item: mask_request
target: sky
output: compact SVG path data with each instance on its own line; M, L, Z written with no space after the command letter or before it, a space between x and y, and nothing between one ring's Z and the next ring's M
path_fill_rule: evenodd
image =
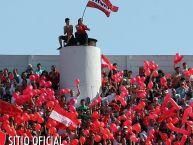
M183 55L193 55L193 0L110 0L113 4L119 7L119 11L111 14L110 18L106 17L104 13L94 8L87 8L84 17L84 23L91 29L88 33L89 37L98 39L97 47L101 48L102 53L108 55L173 55L177 52ZM65 18L68 17L71 19L71 23L75 26L79 17L82 17L82 14L88 0L0 0L0 54L27 55L56 55L60 53L56 50L59 47L58 36L63 34L63 27Z

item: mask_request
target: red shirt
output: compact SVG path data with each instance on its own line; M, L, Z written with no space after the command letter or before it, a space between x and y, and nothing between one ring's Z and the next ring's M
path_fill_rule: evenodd
M2 83L5 83L7 79L5 76L1 76L1 78L0 79Z
M77 32L81 34L85 34L86 32L86 30L88 30L87 26L83 24L80 24L76 26L77 30Z
M53 72L50 72L49 75L49 79L52 83L52 85L57 85L55 86L59 85L60 77L60 73L57 71Z

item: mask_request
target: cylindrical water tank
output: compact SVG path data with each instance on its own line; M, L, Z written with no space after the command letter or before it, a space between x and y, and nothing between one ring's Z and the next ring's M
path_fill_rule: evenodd
M75 83L74 85L74 80L78 78L80 79L80 91L81 93L79 98L78 99L78 105L80 100L81 99L89 97L90 99L91 100L95 98L100 93L101 89L101 57L100 48L98 48L94 46L67 46L69 47L64 47L60 49L60 75L61 73L60 82L60 87L63 88L68 88L76 90Z

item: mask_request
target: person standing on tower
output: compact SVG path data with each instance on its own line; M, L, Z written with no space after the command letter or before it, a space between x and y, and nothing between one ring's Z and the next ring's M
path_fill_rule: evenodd
M86 30L90 31L90 30L87 26L83 24L83 19L81 18L78 19L78 24L76 26L77 33L76 31L75 35L77 42L78 45L87 45L88 43L88 36L86 32Z
M64 27L64 35L59 36L59 40L60 46L58 49L61 49L63 47L62 42L63 40L65 44L64 46L70 46L74 44L73 28L73 25L70 24L70 20L71 19L67 18L65 20L66 25Z

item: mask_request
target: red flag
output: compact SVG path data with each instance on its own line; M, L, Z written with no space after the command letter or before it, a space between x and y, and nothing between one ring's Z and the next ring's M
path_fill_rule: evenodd
M112 4L110 1L111 0L102 0L109 8L111 11L116 12L118 11L118 7L113 5Z
M4 145L6 140L6 134L0 130L0 145Z
M56 105L54 109L51 113L49 117L53 119L54 120L58 121L58 122L63 124L68 127L69 126L72 124L78 125L76 124L78 124L78 120L75 114L76 113L68 112L62 108L58 105Z
M117 68L111 64L107 57L102 54L101 57L102 61L101 64L102 68L109 68L111 70L116 70Z
M4 114L15 115L19 114L23 111L19 108L17 107L16 106L4 101L0 100L0 114Z
M98 9L105 13L108 18L110 16L110 12L111 12L108 6L101 0L89 0L87 4L87 7L97 8Z

